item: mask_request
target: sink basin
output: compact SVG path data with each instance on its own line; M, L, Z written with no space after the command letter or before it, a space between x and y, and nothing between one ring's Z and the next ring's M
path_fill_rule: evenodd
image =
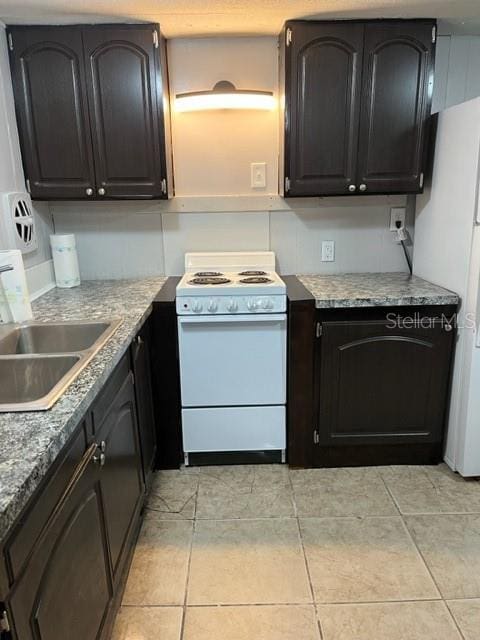
M27 354L68 353L83 351L92 347L95 343L110 326L109 322L84 322L80 323L60 323L56 324L44 323L33 323L19 326L9 332L0 342L0 355Z
M52 397L53 401L57 399L62 380L73 368L77 366L81 359L81 355L70 355L66 356L50 356L11 358L0 358L0 405L3 411L18 410L18 406L28 403L32 408L43 408L35 405L42 403L48 395L53 393Z
M50 408L112 335L121 323L121 319L110 321L94 321L39 323L31 322L18 325L1 325L0 330L0 412L45 410Z

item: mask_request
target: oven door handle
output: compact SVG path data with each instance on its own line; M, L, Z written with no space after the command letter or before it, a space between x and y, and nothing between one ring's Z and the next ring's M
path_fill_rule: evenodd
M204 316L178 316L179 325L196 324L234 323L255 322L259 323L268 322L273 323L286 322L287 318L286 314L253 314L249 315L232 315Z

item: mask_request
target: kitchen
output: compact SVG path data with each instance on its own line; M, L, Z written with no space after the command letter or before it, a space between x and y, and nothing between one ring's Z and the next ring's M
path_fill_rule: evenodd
M475 345L478 272L474 230L478 176L478 16L465 4L379 9L357 3L355 11L327 12L317 3L241 5L147 4L144 11L125 3L63 4L54 0L24 4L0 1L1 36L0 75L0 191L23 197L15 211L33 212L35 238L22 234L24 266L1 273L4 292L19 278L30 297L0 306L1 455L0 462L0 626L2 638L208 638L214 637L348 640L352 638L475 638L480 620L480 546L478 542L480 504ZM8 223L13 195L2 200L1 267L12 267L18 241ZM80 284L60 282L61 260L56 242L78 256ZM378 59L376 85L369 79L372 52L384 38L392 40ZM79 368L72 379L55 389L57 365ZM18 408L19 400L35 403L43 393L44 406ZM26 382L24 364L39 372ZM35 320L22 322L30 306ZM241 108L224 108L229 98Z

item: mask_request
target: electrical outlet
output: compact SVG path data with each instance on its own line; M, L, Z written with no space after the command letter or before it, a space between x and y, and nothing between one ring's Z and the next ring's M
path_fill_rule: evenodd
M403 207L392 207L390 211L391 215L390 222L390 231L398 231L397 222L401 222L401 227L405 227L406 217L406 209Z
M323 241L322 243L321 258L322 262L331 262L335 261L335 241Z
M266 188L266 162L261 163L251 163L251 188Z

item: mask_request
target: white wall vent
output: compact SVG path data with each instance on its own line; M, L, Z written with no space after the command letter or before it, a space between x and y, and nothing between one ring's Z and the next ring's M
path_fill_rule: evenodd
M38 244L35 227L31 199L28 193L16 192L12 192L3 194L1 205L2 210L0 218L0 249L19 249L24 253L28 253L37 249Z

